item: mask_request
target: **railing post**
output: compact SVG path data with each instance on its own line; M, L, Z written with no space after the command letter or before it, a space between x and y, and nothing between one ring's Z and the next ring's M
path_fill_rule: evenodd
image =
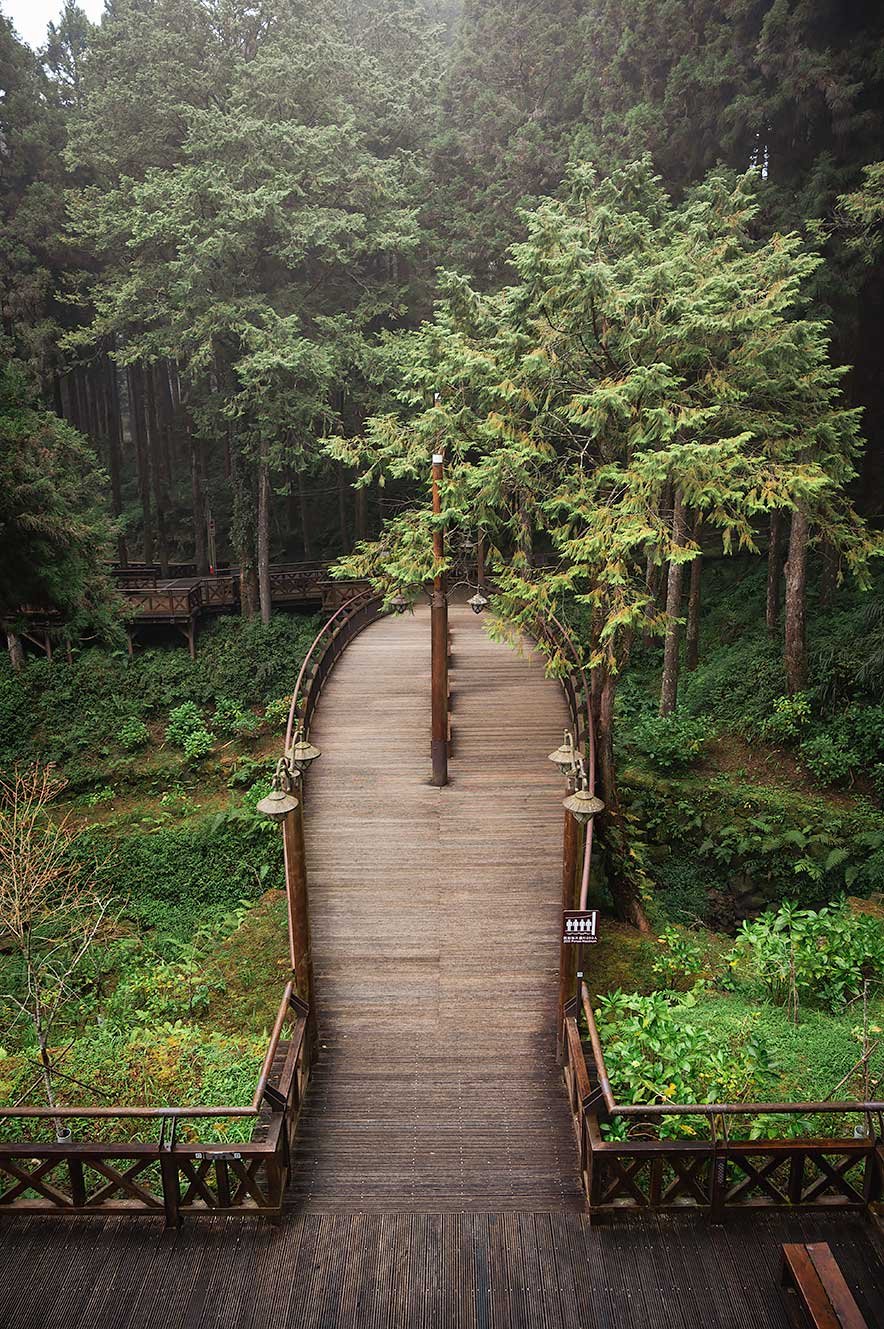
M176 1119L172 1119L171 1129L168 1143L165 1138L166 1121L164 1117L161 1131L159 1149L159 1156L166 1227L179 1227L181 1222L179 1178L177 1161L174 1156L177 1128Z
M69 1155L68 1159L72 1204L75 1209L85 1207L86 1199L86 1193L84 1171L81 1159L73 1155Z

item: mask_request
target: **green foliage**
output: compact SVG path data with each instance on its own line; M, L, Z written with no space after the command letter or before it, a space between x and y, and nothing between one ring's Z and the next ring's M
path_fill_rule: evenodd
M728 961L736 979L757 983L772 1000L789 1006L797 1017L798 1003L809 1000L836 1012L860 995L867 980L877 988L884 980L884 927L878 919L842 907L824 907L817 911L801 909L789 903L741 926Z
M223 735L231 737L253 735L261 726L261 719L251 712L246 711L237 703L228 698L218 697L210 722L213 728Z
M704 948L695 938L681 930L671 926L664 929L658 937L658 948L652 966L652 971L659 985L665 988L676 989L700 977L704 967Z
M705 719L685 712L675 712L665 716L647 714L634 723L630 730L629 743L655 769L666 771L684 770L694 764L702 754L704 745L713 733L711 723Z
M761 736L772 742L796 739L808 724L811 716L811 701L806 693L799 692L789 696L781 696L774 699L772 715L766 717L760 726Z
M144 747L149 743L150 735L148 727L140 720L134 717L129 717L122 724L117 735L117 743L127 751L133 751Z
M780 790L720 776L700 780L686 775L677 783L632 769L622 773L622 793L631 815L649 843L652 859L657 858L657 846L666 856L657 868L662 886L675 890L676 908L686 896L690 901L689 914L713 921L721 929L734 929L746 913L760 911L767 904L797 898L804 905L818 905L845 893L866 895L884 890L884 815L867 805L841 809ZM694 906L703 893L707 897L704 908Z
M850 747L844 735L830 732L821 732L804 740L800 747L801 756L808 769L824 784L836 783L843 780L854 772L860 763L858 753Z
M123 834L99 827L90 828L84 849L101 864L100 877L119 897L126 897L126 912L136 924L163 934L187 938L201 922L232 910L243 899L254 900L268 888L283 889L282 854L279 833L271 823L247 809L227 817L204 817L182 824Z
M615 1099L635 1103L687 1103L746 1101L761 1098L774 1070L767 1047L755 1030L755 1021L750 1018L726 1041L694 1023L691 1014L696 1004L695 994L656 993L646 996L617 991L598 1000L597 1023ZM707 1128L702 1118L665 1116L660 1119L659 1134L665 1137L692 1135Z
M188 761L197 760L210 753L216 737L206 729L202 714L197 706L190 701L175 708L170 712L166 732L166 740L182 749L185 757Z

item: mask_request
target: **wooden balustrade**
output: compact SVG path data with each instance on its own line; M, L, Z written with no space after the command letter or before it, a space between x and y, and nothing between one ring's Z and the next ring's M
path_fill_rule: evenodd
M184 1216L250 1215L277 1218L281 1213L299 1115L310 1072L309 1045L306 1032L309 1010L287 985L252 1104L246 1107L66 1108L53 1112L45 1108L0 1109L0 1119L53 1123L55 1117L83 1128L119 1132L132 1123L158 1124L158 1139L127 1141L92 1139L49 1142L35 1138L0 1142L0 1213L38 1213L65 1217L103 1214L162 1217L167 1225L177 1225ZM237 1143L184 1141L178 1137L180 1122L253 1119L251 1139Z
M82 1135L116 1135L138 1126L158 1129L157 1140L83 1139L62 1141L33 1138L0 1141L0 1214L25 1212L64 1217L90 1215L155 1216L174 1226L185 1216L252 1215L275 1219L281 1215L301 1106L310 1074L309 1007L298 998L290 981L280 1004L251 1104L219 1106L117 1107L0 1108L0 1123L38 1123L47 1132L59 1121L72 1124ZM298 718L308 725L326 679L348 643L382 612L380 599L363 590L339 608L315 639L297 681L293 703L299 704ZM196 1142L179 1138L181 1122L217 1122L226 1120L252 1120L251 1138L243 1142ZM198 585L174 592L191 598L201 590ZM167 592L141 588L145 598Z
M715 1222L729 1210L759 1208L813 1208L865 1210L884 1196L884 1154L879 1131L860 1138L731 1139L722 1128L723 1119L773 1111L785 1116L806 1116L809 1107L846 1116L868 1106L867 1119L880 1118L881 1104L620 1105L612 1096L587 997L591 1039L581 1041L576 998L566 1008L563 1033L564 1077L577 1140L581 1175L591 1215L636 1210L704 1209ZM655 1117L682 1113L705 1118L711 1138L675 1139L647 1138L605 1139L602 1126L609 1122L641 1123L642 1134L651 1134Z

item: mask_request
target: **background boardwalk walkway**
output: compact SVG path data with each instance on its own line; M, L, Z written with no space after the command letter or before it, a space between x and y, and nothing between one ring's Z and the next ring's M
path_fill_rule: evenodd
M441 791L429 785L429 617L427 608L374 624L347 649L325 690L311 731L324 754L310 775L308 819L310 890L321 1050L294 1161L292 1199L296 1210L425 1211L580 1208L574 1139L554 1055L563 782L545 757L559 743L567 712L558 688L545 678L540 658L491 641L467 606L451 606L453 722L451 784Z

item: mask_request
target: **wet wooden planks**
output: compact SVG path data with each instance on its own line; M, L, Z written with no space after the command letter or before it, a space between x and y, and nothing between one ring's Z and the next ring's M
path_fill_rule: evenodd
M788 1329L778 1292L780 1250L785 1241L828 1241L869 1326L884 1325L884 1267L867 1223L859 1215L795 1215L765 1211L731 1217L723 1228L712 1228L698 1216L632 1218L593 1228L582 1215L508 1212L464 1214L305 1214L288 1216L279 1229L257 1222L217 1219L167 1232L145 1220L91 1219L63 1226L46 1219L12 1219L0 1227L4 1261L0 1287L0 1323L7 1329L242 1329L259 1324L284 1329L579 1329Z
M307 824L313 944L322 1050L298 1133L290 1200L298 1209L332 1211L554 1210L581 1207L574 1142L554 1054L563 783L545 756L560 740L567 713L558 686L545 678L540 658L491 641L474 615L463 605L451 607L452 783L442 791L429 786L429 618L427 608L373 625L346 650L322 696L311 734L324 753L309 777Z

